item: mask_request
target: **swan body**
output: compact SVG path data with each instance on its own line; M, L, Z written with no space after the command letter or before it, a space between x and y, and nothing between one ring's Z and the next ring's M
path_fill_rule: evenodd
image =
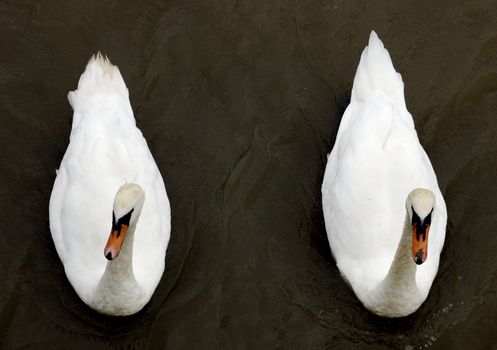
M447 214L445 204L430 160L419 142L412 118L405 105L402 77L394 69L389 54L376 34L372 32L357 69L350 101L341 121L334 147L329 155L322 186L322 198L325 223L331 249L341 273L365 307L374 313L387 317L401 317L416 311L426 298L438 269L440 254L444 243Z
M68 98L74 112L70 141L57 173L49 204L50 227L53 240L69 281L81 299L92 308L104 314L124 316L139 312L150 299L164 272L166 251L170 235L170 206L162 177L144 138L136 126L125 83L117 67L99 54L91 58L79 81L77 90L69 93Z

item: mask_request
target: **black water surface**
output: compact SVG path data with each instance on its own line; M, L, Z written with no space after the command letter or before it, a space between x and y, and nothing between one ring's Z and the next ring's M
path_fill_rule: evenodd
M497 349L497 3L493 1L396 1L328 0L306 1L261 0L245 1L64 1L4 0L0 1L0 347L6 349L414 349ZM407 105L413 115L420 139L435 167L449 211L447 235L439 272L426 303L414 314L402 320L386 320L367 313L344 283L330 254L323 222L320 190L325 164L349 95L357 62L373 28L381 36L404 80ZM135 115L166 182L172 208L172 238L168 249L166 272L148 307L133 317L115 318L99 315L82 303L69 285L51 239L48 220L48 202L56 171L68 143L72 112L65 95L75 87L89 57L99 49L118 65L127 83Z

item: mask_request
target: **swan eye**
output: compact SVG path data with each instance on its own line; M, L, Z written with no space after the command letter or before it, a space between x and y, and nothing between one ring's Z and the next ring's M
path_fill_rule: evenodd
M412 211L412 225L416 224L420 225L421 224L421 220L419 216L416 212L413 207L411 207Z
M433 210L433 208L428 215L426 217L423 222L425 226L426 225L430 225L431 223L431 218Z
M120 229L120 228L122 225L129 226L130 219L134 209L130 209L132 210L118 220L116 223L114 211L113 214L113 230L117 230L119 235Z
M421 237L423 241L425 241L427 236L427 231L428 231L431 224L431 216L433 211L433 207L432 209L428 215L422 221L421 219L417 213L415 212L413 207L411 207L413 212L412 219L412 224L414 231L415 229L416 236L416 240L419 240Z
M430 225L431 223L431 218L433 210L433 208L430 212L424 219L425 220L421 220L421 219L414 209L415 208L411 207L412 211L412 220L411 224L413 225L416 224L419 226L423 227L426 225Z

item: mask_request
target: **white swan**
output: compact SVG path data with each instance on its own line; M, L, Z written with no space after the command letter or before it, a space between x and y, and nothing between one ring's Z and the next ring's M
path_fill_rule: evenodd
M444 243L447 214L445 203L439 188L435 174L429 159L419 142L412 118L405 105L402 77L394 69L389 54L373 31L369 39L369 44L363 51L354 81L350 103L343 116L333 149L329 156L322 187L323 210L327 232L332 252L343 277L349 282L356 295L368 310L385 317L401 317L416 311L426 298L438 269L440 254Z
M92 308L104 314L124 316L139 312L150 299L164 271L166 251L170 235L170 207L162 177L142 134L136 126L128 95L128 91L118 68L99 54L91 58L79 81L77 90L69 93L68 98L74 112L70 142L58 170L50 200L49 212L52 237L68 278L80 298Z

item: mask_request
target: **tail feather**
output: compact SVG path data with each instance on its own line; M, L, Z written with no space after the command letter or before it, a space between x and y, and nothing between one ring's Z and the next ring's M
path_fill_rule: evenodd
M107 57L98 52L97 54L92 56L89 61L84 72L79 79L77 90L69 92L68 97L69 102L74 110L84 105L92 95L104 93L115 93L121 95L123 98L128 99L128 90L117 66L113 65Z
M351 99L359 101L363 101L370 95L378 92L382 93L392 100L399 106L405 107L404 90L404 86L401 75L397 73L393 65L389 54L382 42L373 30L370 35L368 45L362 53L361 57L354 80Z

